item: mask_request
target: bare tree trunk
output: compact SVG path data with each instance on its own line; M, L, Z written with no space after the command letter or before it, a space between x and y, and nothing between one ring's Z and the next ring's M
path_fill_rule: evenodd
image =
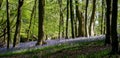
M69 0L67 0L67 13L66 24L66 39L68 39L68 27L69 15Z
M106 0L107 7L106 14L106 34L105 45L110 44L110 24L111 12L111 0Z
M69 2L71 1L67 0L67 13L66 24L66 37L64 38L68 39L68 27L69 15Z
M76 16L78 20L79 23L78 28L78 37L85 36L85 28L84 17L82 13L79 9L78 5L78 3L79 5L78 0L74 1L76 2Z
M44 33L43 28L44 16L44 12L45 0L38 0L38 16L39 14L38 19L38 40L36 44L37 45L42 45L43 43L43 39Z
M88 8L89 0L86 0L86 4L85 13L85 36L89 36L88 34L88 30L87 19L88 21L87 17L88 11L87 12Z
M94 36L94 26L95 18L94 20L95 16L96 6L96 0L93 0L93 8L91 17L90 22L89 30L89 34L90 36Z
M78 25L77 16L74 20L74 24L75 32L75 37L79 36L78 35Z
M101 25L101 34L103 34L103 29L104 17L104 8L105 4L104 6L104 0L102 0L102 14Z
M7 3L6 4L7 16L7 49L9 49L10 39L11 39L10 34L10 26L9 13L9 2L10 1L6 0Z
M60 16L59 25L59 29L58 38L61 38L61 29L62 25L61 27L62 23L61 20L62 22L61 15L61 0L58 0L58 1L60 8Z
M4 43L6 43L6 33L5 35L6 31L6 27L4 30L3 28L4 34ZM7 45L9 45L8 43Z
M21 22L21 11L24 0L18 0L19 5L18 6L18 13L17 17L16 28L14 36L13 47L15 47L18 42L19 44L20 38L20 34Z
M61 34L62 37L64 37L64 22L63 18L63 14L62 10L63 12L62 5L62 0L58 0L59 5L60 9L60 15L59 28L59 39Z
M112 14L111 27L111 32L112 44L112 48L111 53L115 54L118 53L119 49L118 48L119 45L118 38L117 34L118 36L117 31L117 20L118 14L117 16L118 12L118 0L113 0L112 3ZM109 1L108 0L108 2L109 2Z
M37 0L35 0L34 3L34 4L31 15L29 26L27 33L27 42L29 40L30 36L30 32L32 21L33 17L36 7Z
M58 38L61 38L61 20L59 20L59 29Z
M73 6L73 0L70 0L70 11L71 23L71 29L72 31L71 32L72 38L75 38L74 31L74 23L73 25L74 21L73 23L74 19L74 15Z

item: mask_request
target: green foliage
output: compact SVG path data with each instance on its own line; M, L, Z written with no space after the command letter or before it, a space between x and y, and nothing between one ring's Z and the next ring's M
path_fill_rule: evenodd
M60 12L60 8L58 2L58 0L46 0L45 3L45 12L44 27L44 34L49 36L52 37L58 37L59 26ZM34 3L35 0L24 0L24 3L22 9L22 18L21 33L27 34L26 31L27 30L28 30L29 25L31 16L32 10ZM13 34L15 31L15 26L14 26L16 23L17 15L18 1L16 0L9 0L10 17L11 25L11 30ZM96 7L97 5L96 10L95 22L96 21L98 21L98 24L95 24L95 30L96 34L100 34L101 27L100 26L100 21L102 18L101 19L102 15L102 5L101 1L103 0L99 0L98 2L97 0ZM36 8L35 12L33 16L31 30L30 28L31 35L36 35L37 37L38 31L38 3L36 3ZM6 21L6 0L3 0L2 6L0 10L0 27L0 32L4 32L1 30L5 29L2 27L5 27L5 25L1 25L3 23ZM62 2L63 16L64 16L63 20L64 18L64 27L67 27L65 26L66 20L66 2L68 1L64 0ZM86 6L85 2L87 1L80 0L79 2L81 2L78 4L79 6L80 11L83 13L84 16L85 12L85 4ZM89 20L91 16L92 6L92 0L89 1L88 10L88 26L89 24ZM120 26L119 28L120 22L120 6L118 4L119 10L118 8L119 12L118 10L119 13L118 14L118 33L120 33ZM70 21L69 22L69 37L71 34L70 35L71 30ZM75 0L74 2L74 11L75 9ZM104 12L105 14L105 10L106 6L104 6ZM103 16L105 17L105 15ZM103 19L105 20L105 18ZM120 1L119 2L120 4Z

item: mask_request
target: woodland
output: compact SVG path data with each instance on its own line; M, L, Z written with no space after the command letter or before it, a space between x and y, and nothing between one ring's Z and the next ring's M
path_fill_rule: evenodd
M120 0L0 0L0 58L50 58L100 58L119 58L120 56L119 40L120 38Z

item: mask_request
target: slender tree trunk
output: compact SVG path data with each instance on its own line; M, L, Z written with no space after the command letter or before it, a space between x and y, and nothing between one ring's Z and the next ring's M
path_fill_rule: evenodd
M110 24L111 12L111 0L106 0L107 7L106 14L106 34L105 45L110 44Z
M4 33L4 43L6 43L6 29L7 28L3 29ZM8 45L9 45L9 44L8 43Z
M7 3L6 4L7 16L7 49L9 49L10 39L11 39L10 34L10 26L9 13L9 2L10 1L6 0Z
M71 28L72 32L71 30L72 38L75 38L74 29L74 23L73 25L74 21L73 23L74 19L74 15L73 6L73 0L70 0L70 11L71 23Z
M118 42L117 29L117 19L118 15L117 17L118 11L118 0L113 0L112 3L112 14L111 27L111 32L112 44L112 51L111 51L113 54L118 53ZM109 2L109 1L108 0L108 2Z
M18 42L19 44L20 38L20 34L21 22L21 11L24 0L18 0L18 13L17 17L16 28L14 36L13 47L15 47Z
M38 19L38 40L36 44L37 45L42 45L43 43L43 39L44 33L43 28L44 16L44 12L45 0L38 0L38 16L39 14Z
M90 36L94 36L94 26L95 18L94 20L95 16L96 6L96 0L93 0L93 8L91 17L90 22L89 30L89 34Z
M66 39L68 39L68 27L69 15L69 0L67 0L67 13L66 24Z
M61 24L62 26L61 17L61 0L58 0L58 1L60 8L60 16L59 25L59 29L58 38L61 38L61 26L62 28Z
M104 6L104 0L102 0L102 14L101 25L101 34L103 34L103 29L104 17L104 8L105 4Z
M31 15L29 26L27 33L27 42L29 40L30 36L30 31L32 23L33 16L35 11L36 7L37 0L35 0L34 3L34 4Z
M61 23L59 19L59 29L58 38L61 38Z
M62 0L58 0L59 5L60 9L60 15L59 28L59 39L61 34L62 37L64 37L64 25L63 14L62 9L63 11L62 6Z
M74 20L74 24L75 34L74 32L76 38L78 35L78 26L77 28L78 24L77 26L78 21L77 20L77 16Z
M86 4L85 13L85 36L89 36L88 33L88 29L87 20L87 16L88 10L87 12L88 8L89 0L86 0Z
M74 32L75 36L76 38L78 35L78 27L77 23L78 25L78 20L77 15L74 17L74 26L75 34ZM75 7L77 5L78 6L76 2L78 0L75 0ZM78 14L76 13L78 12L74 12L74 14ZM76 8L75 9L76 11Z

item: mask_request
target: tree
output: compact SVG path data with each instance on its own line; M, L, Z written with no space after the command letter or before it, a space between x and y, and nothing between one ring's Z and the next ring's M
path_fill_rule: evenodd
M73 22L74 24L73 20L74 22L74 15L73 11L74 13L73 8L73 0L70 0L70 11L71 23L71 28L72 32L71 30L72 38L75 38L74 31L74 27Z
M66 24L66 40L68 37L68 26L69 14L69 0L67 0L67 13Z
M102 16L101 21L101 34L103 34L103 29L104 31L103 25L104 27L103 23L104 25L104 7L105 9L104 5L105 7L104 0L100 1L102 2L102 14L101 18Z
M18 11L16 24L16 28L14 36L13 45L14 48L19 41L20 39L20 33L21 21L21 11L24 0L18 0Z
M7 48L9 48L10 40L11 39L10 34L10 26L9 13L9 4L8 0L6 0L6 4L7 16Z
M64 36L64 26L63 13L62 4L62 0L58 0L59 5L60 9L60 14L59 27L59 35L58 35L60 39L61 35L62 35L63 38ZM62 33L61 34L61 32L62 32Z
M110 25L111 13L111 0L106 0L107 7L106 12L106 34L105 45L108 44L110 44Z
M93 6L92 13L90 21L89 30L89 34L90 36L94 36L94 26L95 18L94 20L95 16L96 6L96 0L93 0Z
M37 0L35 0L34 3L34 4L31 15L30 20L29 27L27 33L27 42L30 37L30 31L32 23L33 16L35 11L36 7Z
M43 28L44 16L44 12L45 0L38 0L38 40L36 44L37 45L42 45L43 43L43 39L44 33Z
M118 0L113 0L112 3L112 14L111 27L111 32L112 44L112 50L111 51L113 54L118 53L118 42L117 29L117 19L118 15L117 17L118 11Z
M88 36L88 29L87 20L88 8L89 0L86 0L86 4L85 11L85 36Z
M84 21L84 17L82 13L79 9L78 4L79 6L78 0L75 1L76 5L76 16L79 23L78 28L78 37L85 36L85 26Z

